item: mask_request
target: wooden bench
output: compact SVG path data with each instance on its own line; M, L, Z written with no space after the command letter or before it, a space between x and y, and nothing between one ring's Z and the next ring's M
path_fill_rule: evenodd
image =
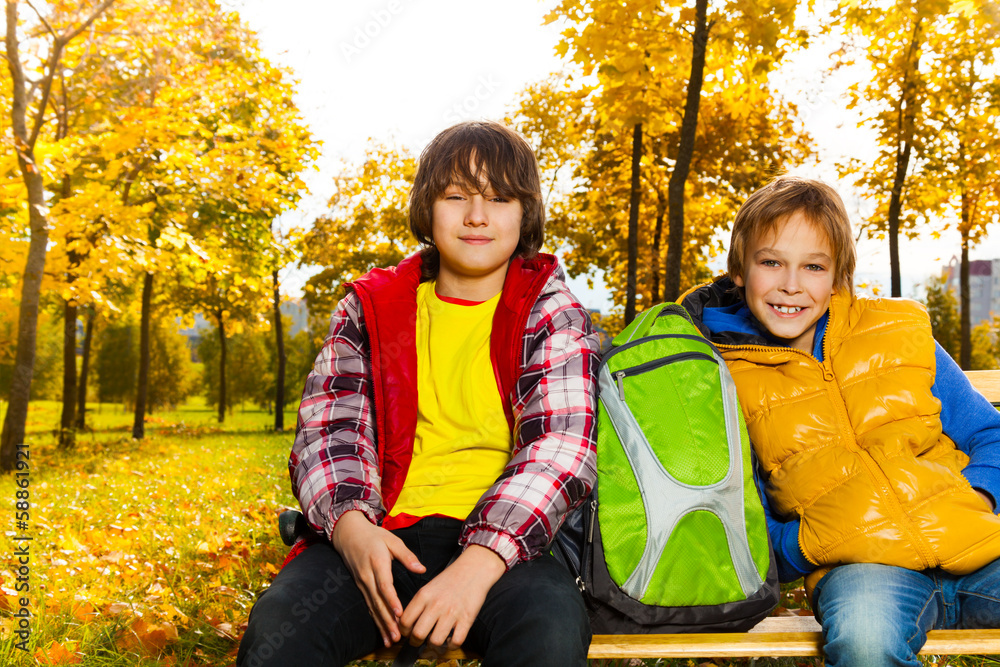
M812 616L780 616L766 618L747 633L665 634L639 635L594 635L587 657L591 659L720 658L759 658L789 656L804 657L821 656L823 640L819 625ZM992 630L933 630L929 632L927 641L919 653L923 655L1000 655L1000 629ZM1000 370L994 371L966 371L970 381L994 406L1000 406ZM437 655L425 651L425 659L451 660L476 659L475 655L458 650ZM379 650L363 659L392 661L399 647Z
M588 656L591 660L608 659L673 659L726 658L813 657L822 655L822 636L819 625L812 616L784 616L767 618L747 633L724 633L645 635L597 635L593 637ZM933 630L928 633L928 640L920 651L920 655L989 655L1000 654L1000 629L994 630ZM423 654L424 659L451 660L476 659L476 655L460 650L449 650L440 655L427 651ZM363 659L392 661L399 647L391 647L368 655Z

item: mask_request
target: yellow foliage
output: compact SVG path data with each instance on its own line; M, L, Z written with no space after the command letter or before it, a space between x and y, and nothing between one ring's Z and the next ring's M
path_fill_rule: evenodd
M586 86L572 76L556 76L525 89L511 118L536 148L546 189L548 247L561 250L571 276L602 273L617 305L626 302L627 227L631 190L633 128L642 125L638 253L638 311L662 299L668 246L669 186L676 165L688 95L684 85L691 75L694 10L687 2L564 0L546 17L549 22L564 18L567 25L559 47L583 73ZM708 20L710 28L690 172L683 186L683 235L680 266L682 288L708 278L707 261L721 249L714 238L727 227L742 200L781 169L796 164L810 154L811 140L796 125L796 107L780 99L768 85L767 75L785 53L803 41L793 25L795 3L787 0L759 0L752 2L710 3Z

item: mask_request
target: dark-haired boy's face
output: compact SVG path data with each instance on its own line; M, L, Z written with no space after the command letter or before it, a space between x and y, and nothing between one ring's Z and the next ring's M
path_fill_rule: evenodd
M482 193L466 184L452 184L434 201L432 212L432 237L440 255L439 284L482 284L497 285L490 297L501 290L509 261L518 245L521 230L522 208L518 200L501 197L488 183L487 174L480 173Z
M824 231L800 212L796 212L778 224L773 233L766 234L748 245L744 262L744 276L733 276L734 283L744 288L744 297L751 312L770 334L792 347L807 352L812 352L814 334L817 322L828 309L834 289L835 266L831 244Z

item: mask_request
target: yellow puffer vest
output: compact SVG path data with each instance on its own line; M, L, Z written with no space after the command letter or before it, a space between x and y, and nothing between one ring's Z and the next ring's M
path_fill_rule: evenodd
M953 573L970 573L1000 557L1000 518L994 515L961 474L969 459L941 431L940 404L931 391L935 375L935 348L926 311L914 301L852 298L839 294L832 297L822 364L809 354L791 348L719 345L733 375L754 449L768 475L767 491L777 514L801 517L799 543L807 560L822 567L805 580L809 592L832 565L855 562L874 562L917 570L939 567Z

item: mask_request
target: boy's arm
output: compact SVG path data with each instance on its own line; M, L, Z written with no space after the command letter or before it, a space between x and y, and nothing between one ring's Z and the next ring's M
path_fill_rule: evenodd
M812 572L816 567L807 560L802 553L798 537L800 525L800 519L796 517L788 521L782 521L773 513L763 484L755 473L754 477L765 514L768 530L774 551L779 580L782 583L792 582Z
M957 447L969 455L970 461L962 473L972 486L990 499L996 512L996 501L1000 499L1000 412L972 386L969 380L946 351L936 342L936 373L932 392L941 402L941 419L943 432L954 441Z
M309 522L331 539L334 525L346 511L361 510L373 524L384 514L380 492L380 480L374 432L374 418L369 397L368 375L369 361L359 302L351 292L338 305L332 317L328 336L306 381L298 416L297 432L289 460L289 467L293 490Z
M486 491L466 520L460 543L465 547L473 544L483 546L497 553L509 568L520 561L533 559L543 553L568 511L579 504L590 491L596 479L596 435L597 401L596 373L599 362L599 344L588 313L560 282L561 290L542 298L531 314L525 336L525 369L514 387L513 407L516 423L513 457L496 483Z

